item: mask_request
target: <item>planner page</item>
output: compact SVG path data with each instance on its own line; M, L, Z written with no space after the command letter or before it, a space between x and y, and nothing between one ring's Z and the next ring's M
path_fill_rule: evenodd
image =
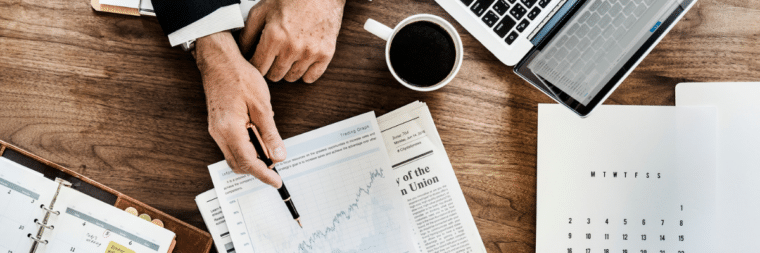
M710 107L601 106L587 118L580 118L561 105L540 104L538 120L536 252L598 253L676 253L713 252L714 241L716 153L716 110Z
M43 204L48 207L57 188L58 184L44 177L35 171L31 170L0 156L0 204L0 239L0 252L5 253L28 253L32 245L33 240L28 237L29 234L36 236L38 228L34 221L36 219L42 219L45 213L39 206Z
M374 113L370 112L284 140L288 158L276 166L299 214L303 229L294 220L276 189L259 181L250 175L234 173L224 161L208 166L236 252L243 253L260 252L417 252L403 201L396 187L391 167Z
M172 232L91 197L71 188L62 187L54 208L60 214L52 215L48 223L56 227L52 230L46 230L43 238L48 240L48 244L40 246L37 252L100 253L167 253L176 234Z
M760 215L760 201L760 185L758 181L760 177L760 123L760 102L757 95L760 91L760 83L683 83L676 86L676 106L716 106L718 115L718 148L717 205L718 211L717 226L720 252L757 252L760 247Z

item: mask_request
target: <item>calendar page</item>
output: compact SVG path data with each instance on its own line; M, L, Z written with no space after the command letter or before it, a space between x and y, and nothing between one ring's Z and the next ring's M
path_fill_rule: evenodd
M712 252L715 211L716 157L716 111L712 107L601 106L587 118L579 118L560 105L541 105L539 107L537 183L537 223L536 252L587 253L677 253Z
M0 239L0 252L5 253L25 253L29 252L33 241L26 236L30 234L36 235L38 228L34 221L37 218L44 216L44 212L40 207L41 203L49 204L56 189L58 184L50 180L46 179L40 174L25 168L5 158L0 157L0 204ZM26 182L37 182L32 185Z

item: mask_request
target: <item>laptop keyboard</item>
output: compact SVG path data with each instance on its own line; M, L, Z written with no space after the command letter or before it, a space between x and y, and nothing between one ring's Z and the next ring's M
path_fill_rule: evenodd
M588 7L576 14L576 16L536 58L528 67L536 73L554 84L578 100L584 102L588 101L593 95L594 90L604 82L603 78L609 75L625 54L631 50L640 37L653 32L658 26L652 27L657 18L657 13L673 0L590 0Z
M518 37L543 10L553 0L459 0L466 6L488 27L500 38L502 38L507 45L511 45Z

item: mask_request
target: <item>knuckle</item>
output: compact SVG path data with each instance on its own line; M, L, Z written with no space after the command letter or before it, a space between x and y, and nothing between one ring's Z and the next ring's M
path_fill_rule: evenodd
M246 160L246 161L239 162L238 167L238 171L239 169L242 173L246 173L250 174L254 171L255 167L255 165L251 162Z
M325 61L329 61L331 59L335 52L335 48L333 47L331 48L329 48L322 50L320 54L321 60Z
M303 52L306 57L307 58L311 58L315 56L317 50L312 46L305 46L303 50Z
M291 53L296 54L303 52L307 47L301 43L299 43L293 42L295 43L291 43L290 47L291 49Z
M269 142L278 141L279 135L274 131L267 131L263 133L262 136L263 139L268 141Z
M224 135L224 133L226 133L232 130L233 128L232 120L227 120L221 119L223 120L213 122L209 124L209 132L214 136L220 137Z
M271 29L270 32L271 36L271 40L276 43L282 43L286 41L287 41L286 35L285 34L282 30L278 29Z

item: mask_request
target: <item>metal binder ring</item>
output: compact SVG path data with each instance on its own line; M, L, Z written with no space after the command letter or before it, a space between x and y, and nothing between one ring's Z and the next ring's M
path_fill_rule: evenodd
M54 211L45 207L43 203L40 207L42 209L49 213L56 214L54 215L58 215L61 213L58 211Z
M31 234L28 234L28 238L29 238L37 242L38 243L43 244L47 244L48 242L48 240L44 240L38 239L34 237L33 238Z
M42 223L37 219L36 218L34 222L38 225L42 227L46 228L53 231L54 227L53 225L47 225Z

